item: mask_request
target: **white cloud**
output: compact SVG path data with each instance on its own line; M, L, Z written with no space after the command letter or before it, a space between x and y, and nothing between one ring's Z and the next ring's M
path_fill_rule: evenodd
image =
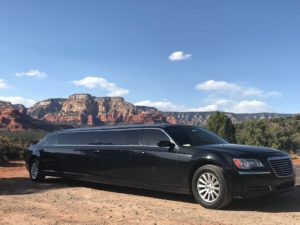
M3 79L0 79L0 89L6 89L8 86Z
M204 112L215 111L219 110L218 107L219 106L215 104L212 104L208 105L196 108L191 108L187 111L198 112Z
M43 78L47 77L47 74L44 72L42 72L38 70L30 70L26 72L19 72L15 74L18 77L23 77L25 76L30 77Z
M270 112L272 111L271 106L266 103L262 101L255 100L231 101L233 100L220 99L208 105L202 107L189 109L191 110L188 111L216 111L218 110L227 112L242 113L253 113L266 112Z
M242 101L238 103L231 106L231 111L238 113L250 113L267 112L271 112L271 105L270 107L267 103L260 101L256 100L253 100L249 101Z
M198 90L209 91L220 91L235 90L240 88L235 84L229 83L225 81L221 81L210 80L206 81L197 85L196 87Z
M108 91L108 96L123 96L129 93L129 90L122 88L118 87L117 84L108 81L104 78L100 77L89 76L80 80L76 80L72 81L72 83L78 86L82 86L86 87L90 89L93 89L98 87L107 91Z
M27 107L28 107L32 106L35 102L34 100L25 98L24 97L16 96L7 97L5 96L0 96L0 100L5 101L11 102L13 104L22 104L26 106Z
M230 100L224 99L219 99L205 106L203 106L195 108L191 108L187 111L215 111L219 110L222 111L226 111L225 107L229 105L232 105L234 102Z
M277 97L281 96L281 93L273 91L269 92L267 92L257 88L240 85L235 83L231 83L224 81L209 80L204 82L197 85L196 88L199 90L208 92L216 94L228 95L229 96L247 97L251 96L262 97Z
M154 107L162 111L170 111L191 112L202 112L217 111L217 110L221 111L237 113L251 113L268 112L272 111L270 106L266 103L262 101L254 100L249 100L237 101L225 99L218 99L209 104L202 106L193 108L182 105L177 105L172 102L167 100L155 101L148 100L140 101L133 104L140 106L145 106Z
M181 51L177 51L175 52L174 52L168 57L170 61L177 61L186 60L190 59L192 55L190 54L185 53Z
M164 100L158 101L145 100L134 103L134 105L141 106L155 107L156 108L162 111L186 111L186 107L181 105L177 105L165 99Z

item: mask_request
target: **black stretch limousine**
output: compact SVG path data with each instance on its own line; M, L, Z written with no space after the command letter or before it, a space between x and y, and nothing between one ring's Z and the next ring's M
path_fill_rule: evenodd
M291 190L295 185L295 175L293 163L287 153L273 149L230 144L220 137L202 128L191 126L161 124L157 125L145 125L72 129L49 134L36 144L29 147L25 155L26 164L32 181L43 181L46 176L70 177L76 179L119 185L184 193L192 193L198 203L207 208L222 208L229 204L234 197L252 197L270 193Z

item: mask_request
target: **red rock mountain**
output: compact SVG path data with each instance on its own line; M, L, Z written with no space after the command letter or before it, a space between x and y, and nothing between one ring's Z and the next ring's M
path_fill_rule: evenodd
M129 124L148 123L167 122L167 118L163 113L152 107L139 107L127 102L121 97L94 97L89 94L74 94L65 99L60 98L58 99L50 99L38 102L30 108L28 110L28 115L36 119L54 123L60 123L69 124L75 126L87 126L113 124Z
M51 131L63 128L67 128L71 126L49 124L39 120L31 118L28 114L27 116L27 111L25 107L24 106L20 104L14 105L9 102L4 101L0 101L0 130L20 130L37 129Z

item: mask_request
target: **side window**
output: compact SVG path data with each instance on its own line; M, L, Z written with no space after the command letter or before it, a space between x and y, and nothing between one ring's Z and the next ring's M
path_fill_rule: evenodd
M57 134L52 134L54 135L49 135L51 136L47 137L43 144L43 146L47 146L56 145L57 143Z
M86 145L95 144L97 141L97 136L96 132L72 132L68 133L62 133L58 134L58 144L65 145Z
M101 132L97 132L97 144L102 145L123 145L124 143L124 134L123 136L122 132L116 131L99 131Z
M170 141L170 140L167 135L160 130L156 129L145 129L144 131L143 129L142 145L151 146L158 146L157 144L161 141L167 140Z
M127 130L125 131L121 131L121 132L124 136L124 144L127 145L140 145L141 130Z

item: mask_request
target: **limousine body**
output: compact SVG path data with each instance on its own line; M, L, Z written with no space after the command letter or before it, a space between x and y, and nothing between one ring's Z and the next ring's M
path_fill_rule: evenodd
M189 194L193 194L196 201L206 208L218 209L227 206L233 198L248 198L270 193L292 190L295 185L295 173L294 166L288 154L284 152L268 148L230 144L219 136L203 128L191 126L162 124L152 125L112 126L104 127L71 129L52 133L46 136L36 144L29 147L25 154L26 166L32 181L43 181L46 176L56 176L123 186L127 186Z

